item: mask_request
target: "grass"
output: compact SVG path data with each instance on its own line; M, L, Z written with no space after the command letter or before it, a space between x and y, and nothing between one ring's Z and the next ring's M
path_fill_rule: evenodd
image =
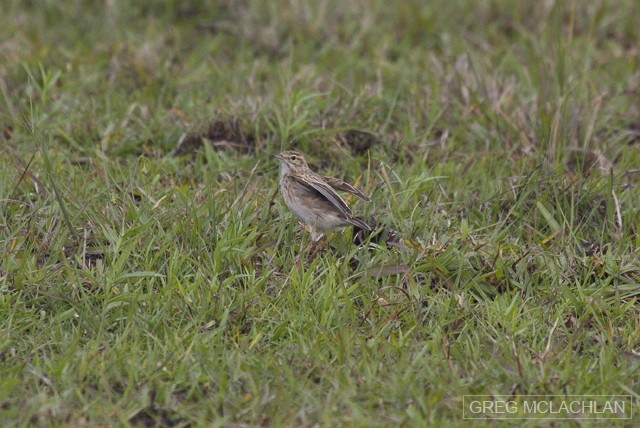
M4 425L263 426L463 426L463 394L480 394L517 399L525 394L627 394L639 399L640 275L638 226L640 222L638 5L631 0L582 2L409 1L393 6L381 1L199 2L90 2L9 0L0 19L0 361L0 414ZM271 155L292 146L307 153L318 171L355 182L374 199L370 204L354 203L354 212L380 225L379 234L356 247L349 230L331 235L326 250L296 266L295 259L309 239L276 193L279 170ZM545 425L550 421L530 420L524 424Z

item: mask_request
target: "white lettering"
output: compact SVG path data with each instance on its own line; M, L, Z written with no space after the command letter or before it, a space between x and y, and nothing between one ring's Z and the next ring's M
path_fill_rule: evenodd
M482 410L480 401L475 400L470 402L469 408L472 413L480 413Z

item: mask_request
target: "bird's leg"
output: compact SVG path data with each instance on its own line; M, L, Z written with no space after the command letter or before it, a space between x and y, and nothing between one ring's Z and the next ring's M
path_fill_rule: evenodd
M296 255L295 262L296 266L300 266L302 258L302 257L315 243L315 231L312 227L300 222L300 223L303 227L303 229L308 230L311 234L312 239L311 243L307 244L307 246L303 248L297 256Z
M309 251L314 250L313 251L308 258L308 261L312 261L317 255L321 248L321 245L319 245L327 236L323 233L318 234L318 232L314 228L310 227L309 228L312 240L296 257L296 265L299 265L302 255Z
M314 228L310 227L310 231L312 239L312 243L316 243L322 239L325 235L326 234L322 233L319 234Z
M309 261L315 260L314 259L322 248L321 243L326 240L326 234L322 233L318 235L314 229L312 235L312 240L311 244L307 247L306 251L313 250L313 251L308 258Z

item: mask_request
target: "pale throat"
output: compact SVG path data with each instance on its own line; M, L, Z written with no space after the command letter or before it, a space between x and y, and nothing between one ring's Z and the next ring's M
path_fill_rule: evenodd
M281 162L281 172L280 176L282 177L283 176L289 172L290 172L290 168L289 167L285 162Z

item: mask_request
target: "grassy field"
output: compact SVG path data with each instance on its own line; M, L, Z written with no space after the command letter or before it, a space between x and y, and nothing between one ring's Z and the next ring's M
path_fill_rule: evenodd
M640 400L640 29L640 4L633 0L515 2L503 0L319 1L137 1L5 0L0 20L0 418L3 426L395 426L471 426L463 417L464 394L485 394L521 402L525 394L624 394ZM331 234L318 256L296 258L310 240L277 193L279 167L272 155L290 147L303 151L317 171L355 183L373 198L370 204L348 200L355 213L378 225L377 232L354 245L352 230ZM547 426L552 421L528 419L512 426ZM555 426L595 425L595 421L557 421ZM500 422L484 420L473 426L497 426Z

